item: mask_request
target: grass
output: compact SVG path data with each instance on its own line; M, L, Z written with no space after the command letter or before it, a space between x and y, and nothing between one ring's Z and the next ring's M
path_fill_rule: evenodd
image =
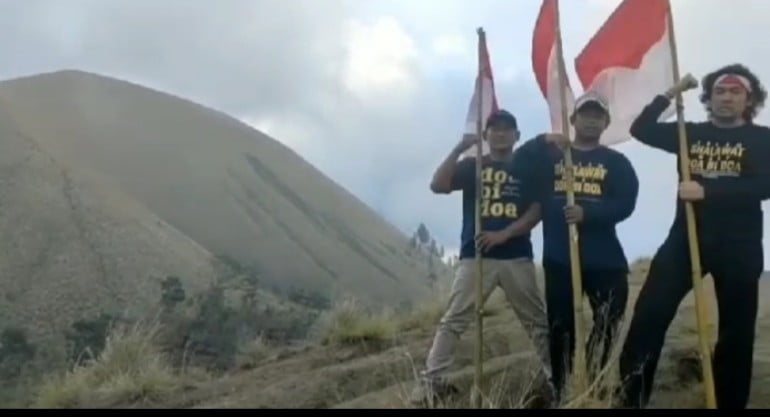
M282 365L281 348L258 338L240 348L235 374L240 370L256 370L250 373L227 375L201 390L185 394L186 406L220 404L241 407L273 405L278 406L321 408L352 402L357 407L390 408L394 405L412 409L408 401L414 379L428 349L438 321L446 308L449 291L444 289L435 291L436 297L418 305L410 312L373 311L353 298L342 299L319 319L316 336L327 348L315 349L308 345L308 357L296 356ZM50 382L38 395L36 407L65 408L136 406L173 403L189 378L189 371L177 373L167 366L163 357L152 342L157 329L137 327L111 335L103 354L92 361ZM499 316L485 323L485 349L483 409L572 408L612 408L617 406L616 389L619 384L617 364L621 346L614 345L606 368L594 370L592 379L570 375L566 397L558 404L549 404L542 373L538 372L538 361L527 346L524 333L515 323L517 319L508 307L501 290L494 292L484 308L488 316ZM673 351L662 356L653 407L696 408L703 403L702 389L696 379L699 373L692 353L692 320L676 327ZM460 394L426 408L471 408L469 397L473 376L472 360L473 330L471 325L459 346L458 369L451 377ZM617 336L623 339L628 323L624 320ZM591 329L590 309L586 309L586 331Z
M353 298L346 298L334 304L333 308L320 318L321 342L326 345L339 345L346 346L363 344L368 345L380 345L394 341L399 329L393 314L386 312L372 312L365 308Z
M430 329L437 324L439 320L446 310L450 296L450 289L447 287L452 284L441 280L434 292L435 296L422 301L418 306L407 312L402 314L396 319L398 328L403 331L420 330L425 330Z
M368 310L354 298L345 298L334 304L334 307L319 320L322 343L328 345L339 345L346 346L364 344L372 344L385 345L396 340L401 333L412 331L433 331L448 305L450 294L449 283L445 283L444 287L436 288L435 292L436 296L422 301L419 305L409 311L397 314L387 310L375 312ZM507 305L501 291L495 291L485 305L485 317L494 316L502 312Z
M237 367L242 370L253 369L269 361L278 355L278 347L272 344L262 337L258 337L241 348L237 363Z
M621 344L613 343L606 367L598 368L600 350L596 349L593 358L586 358L587 364L596 364L586 375L571 374L567 376L566 389L559 404L544 404L552 401L548 393L543 391L547 386L541 372L534 368L528 371L518 359L515 364L491 365L485 364L485 373L490 372L485 378L482 408L493 409L514 409L547 407L560 409L587 408L599 409L615 407L619 402L616 394L620 385L618 366ZM489 317L500 313L508 306L501 291L495 291L485 307L485 311ZM471 408L469 395L463 395L469 398L450 398L431 405L426 408ZM471 376L472 369L467 369L455 384L462 393L469 393L472 387L468 381ZM593 325L589 308L583 322L587 337ZM627 333L628 320L621 322L616 338ZM536 366L537 360L529 363Z
M33 404L33 408L77 408L118 406L127 404L148 403L166 398L184 385L184 378L170 367L156 343L159 327L138 325L127 328L117 329L111 333L107 340L105 348L99 356L45 383L40 389Z

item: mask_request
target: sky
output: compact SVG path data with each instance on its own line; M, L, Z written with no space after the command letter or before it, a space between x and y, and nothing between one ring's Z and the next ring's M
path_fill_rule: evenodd
M531 36L541 0L228 0L217 2L182 0L0 0L1 48L0 79L66 69L78 69L121 78L188 98L236 117L289 146L408 235L423 221L436 239L452 253L459 247L461 206L460 195L432 195L428 187L433 171L460 138L476 74L476 27L485 28L499 102L520 120L523 141L549 129L548 112L531 70ZM723 65L741 61L770 85L770 29L766 24L770 3L765 0L672 0L681 71L699 77ZM667 234L673 216L676 187L676 158L631 141L615 147L629 157L640 179L640 192L636 212L617 229L629 259L652 255ZM560 2L565 59L573 88L580 92L572 61L620 0L570 0ZM705 115L693 92L685 100L687 119L700 120ZM532 233L537 257L541 252L540 226ZM758 123L770 124L770 109L760 113ZM765 236L770 235L770 215L765 214Z

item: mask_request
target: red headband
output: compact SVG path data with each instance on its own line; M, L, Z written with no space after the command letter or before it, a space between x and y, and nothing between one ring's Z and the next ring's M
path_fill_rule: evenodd
M750 81L745 77L740 75L732 74L724 74L718 78L715 82L715 86L738 86L743 87L746 91L750 93L752 91Z

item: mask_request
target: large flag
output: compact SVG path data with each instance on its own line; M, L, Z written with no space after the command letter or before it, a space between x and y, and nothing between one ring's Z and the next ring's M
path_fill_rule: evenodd
M650 102L656 94L662 93L673 85L673 71L672 54L669 41L668 20L671 16L669 0L624 0L616 9L575 60L575 68L584 90L597 92L606 98L610 106L611 124L602 136L602 144L613 145L631 139L629 128L644 106ZM675 107L671 105L659 120L666 120L674 114Z
M482 130L489 115L498 110L498 106L490 57L485 38L481 38L483 39L479 46L479 55L480 59L477 78L474 87L474 93L470 102L466 119L464 134L477 134L478 102L482 99ZM477 151L476 147L472 146L462 155L467 156L475 156ZM488 154L488 146L484 140L482 143L483 154ZM482 92L478 91L478 78L481 77L481 84Z
M559 56L557 44L558 7L557 0L544 0L541 7L534 29L532 44L532 65L537 82L549 108L552 131L557 132L565 132L562 128L562 116L560 91L559 66L565 76L565 101L568 113L571 114L574 104L574 96L567 77L563 57Z

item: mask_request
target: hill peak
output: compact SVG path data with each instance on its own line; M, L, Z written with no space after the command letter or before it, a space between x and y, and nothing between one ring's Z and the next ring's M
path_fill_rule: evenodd
M142 87L141 86L132 82L112 76L108 76L103 74L76 69L63 69L59 70L31 74L2 80L2 83L33 81L44 80L71 80L75 79L85 81L89 80L98 81L105 81L120 82L134 85Z
M36 73L0 81L0 87L19 87L23 89L31 88L37 91L57 92L72 96L81 95L84 89L92 89L101 90L103 95L112 96L113 101L119 97L126 98L125 93L154 96L155 99L171 101L189 106L199 111L203 111L224 121L237 125L241 128L264 137L270 137L265 133L260 131L236 117L211 105L185 98L183 94L167 90L146 81L141 81L77 69L61 69L54 71Z

